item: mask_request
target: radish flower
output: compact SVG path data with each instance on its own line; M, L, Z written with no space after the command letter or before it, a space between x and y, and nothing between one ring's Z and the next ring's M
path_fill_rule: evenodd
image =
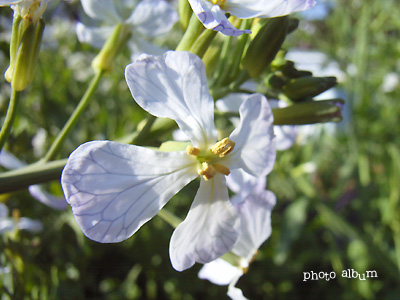
M217 142L217 133L214 123L214 102L209 92L204 65L199 57L191 53L170 51L161 56L142 55L126 68L125 74L128 85L135 100L140 106L154 116L171 118L176 121L181 130L189 137L190 143L180 151L164 152L137 146L108 141L95 141L86 143L77 148L70 156L62 175L62 186L67 200L71 205L75 218L85 235L96 241L105 243L120 242L130 237L146 222L156 215L173 195L194 179L200 176L200 186L186 218L176 229L171 237L170 248L170 256L173 267L179 271L189 268L196 262L206 263L216 259L232 249L239 236L240 219L236 210L229 200L225 177L234 169L242 169L255 176L266 176L272 169L275 159L275 147L272 129L273 115L266 99L262 94L255 94L248 97L240 108L241 120L238 127L227 137Z

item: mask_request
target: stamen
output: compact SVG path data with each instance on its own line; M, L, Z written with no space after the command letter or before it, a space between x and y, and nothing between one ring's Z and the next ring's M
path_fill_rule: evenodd
M200 152L200 149L197 148L190 145L188 145L186 149L187 153L190 155L199 156Z
M221 164L214 164L216 163L212 164L212 165L216 171L216 172L226 175L226 176L230 174L230 172L229 168L228 168Z
M203 162L202 165L202 169L198 171L198 174L202 176L207 181L212 178L216 175L216 171L214 167L213 166L208 164L207 162Z
M217 155L220 157L224 157L228 154L234 149L235 143L228 138L224 138L224 139L218 142L210 149L212 153Z

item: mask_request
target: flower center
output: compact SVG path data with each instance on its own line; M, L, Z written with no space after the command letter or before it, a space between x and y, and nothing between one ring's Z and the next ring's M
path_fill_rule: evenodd
M208 0L214 5L219 5L222 9L225 4L226 0Z
M230 170L225 165L218 163L219 160L227 155L234 149L235 143L228 138L226 138L216 143L208 152L210 152L202 156L200 149L197 148L190 145L186 148L188 154L196 156L199 162L201 163L198 172L205 180L210 180L218 173L226 175L230 175Z

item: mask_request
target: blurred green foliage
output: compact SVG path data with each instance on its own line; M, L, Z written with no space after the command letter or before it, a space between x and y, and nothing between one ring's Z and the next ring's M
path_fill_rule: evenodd
M333 135L323 131L316 133L305 142L278 154L276 166L268 178L268 188L276 194L278 201L272 215L273 234L261 248L248 273L240 279L238 285L249 299L398 299L400 292L398 283L400 266L400 141L398 122L400 114L400 86L388 92L382 89L383 78L390 72L400 73L400 9L397 0L376 1L370 0L337 0L327 19L316 21L301 20L299 29L292 34L285 46L319 50L328 54L347 74L342 87L347 95L347 109L353 114ZM227 299L226 289L197 278L199 264L181 274L172 269L168 254L169 239L173 229L158 217L150 221L131 238L119 244L99 244L84 237L69 210L59 212L46 207L30 197L27 190L1 196L0 201L6 202L10 209L18 209L23 216L41 220L45 230L38 234L24 232L0 237L0 299L170 299L174 300L207 299ZM47 149L77 104L92 75L90 64L97 51L77 42L74 32L59 23L61 33L44 42L34 85L23 95L19 114L7 145L9 151L29 163L40 159L40 151L32 146L32 140L42 127L47 135L41 151ZM68 139L59 158L65 157L82 142L95 139L117 139L133 131L146 114L133 102L122 72L130 57L126 54L118 57L112 72L103 80L84 116ZM184 218L199 183L192 182L170 201L167 208ZM360 273L376 269L378 277L365 280L342 278L341 272L352 268ZM336 272L336 279L303 282L303 272ZM0 112L6 111L8 85L1 80ZM7 68L7 44L1 40L1 71ZM62 194L59 182L51 182L45 186L56 194ZM11 18L11 11L2 8L1 16Z

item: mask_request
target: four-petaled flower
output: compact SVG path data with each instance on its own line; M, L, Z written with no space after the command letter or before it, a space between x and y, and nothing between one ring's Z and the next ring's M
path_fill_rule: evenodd
M221 32L226 35L237 36L246 33L251 33L251 30L240 30L234 27L227 19L226 12L240 19L259 18L269 18L287 15L291 13L308 9L315 5L315 0L239 0L188 0L194 12L206 28Z
M134 98L139 105L154 116L171 118L176 121L181 130L189 137L191 143L185 150L170 152L159 151L137 146L108 141L95 141L86 143L77 148L70 156L62 175L62 187L78 223L85 234L91 239L105 243L122 241L134 234L142 225L156 215L169 199L191 181L200 175L200 186L186 218L176 229L171 237L170 248L170 256L173 267L177 270L183 270L192 266L195 262L208 263L232 249L238 239L240 228L240 219L238 213L229 200L225 177L234 169L241 169L255 176L266 176L272 169L275 159L275 145L272 127L273 117L267 99L261 94L249 95L240 108L241 121L238 126L228 137L217 142L217 133L214 123L214 102L209 92L204 65L196 55L186 52L174 52L170 51L161 56L142 55L126 68L126 80Z

